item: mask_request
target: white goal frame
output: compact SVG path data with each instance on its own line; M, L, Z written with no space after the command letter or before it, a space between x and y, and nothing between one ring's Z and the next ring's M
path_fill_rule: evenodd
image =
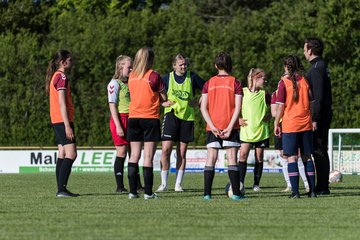
M330 163L330 170L341 170L339 169L332 169L334 168L333 155L333 134L336 133L340 134L343 133L360 133L360 128L345 128L343 129L329 129L328 138L328 152ZM339 137L339 149L341 145L341 134ZM340 154L340 151L337 152ZM340 156L339 157L340 159Z

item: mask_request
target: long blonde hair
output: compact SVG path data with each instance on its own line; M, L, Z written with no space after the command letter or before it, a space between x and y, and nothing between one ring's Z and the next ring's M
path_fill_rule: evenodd
M247 77L248 83L248 88L251 89L253 88L254 84L254 80L260 77L265 76L265 71L263 69L257 68L251 68Z
M136 77L142 78L147 71L153 67L155 55L154 52L151 48L146 47L142 47L144 48L139 49L136 54L134 60L133 64L133 68L132 72L138 76Z
M117 57L116 62L115 68L115 72L113 76L113 79L123 80L124 78L123 73L122 75L123 66L125 65L126 61L130 61L132 60L131 57L125 55L121 55Z

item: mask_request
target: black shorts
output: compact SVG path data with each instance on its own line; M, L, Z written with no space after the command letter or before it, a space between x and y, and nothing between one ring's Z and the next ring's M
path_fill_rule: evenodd
M180 141L186 143L194 141L194 121L187 121L180 119L174 115L173 111L169 112L164 115L164 119L162 125L162 132L161 139L164 141L168 140L169 141L173 141L175 142Z
M59 123L52 124L53 130L54 128L56 144L59 145L59 144L63 146L69 144L75 144L76 142L76 138L74 137L74 139L72 140L67 139L66 137L65 126L63 122ZM70 124L70 126L72 129L74 133L74 135L75 136L75 132L74 125L71 121Z
M240 145L239 134L239 130L237 129L232 131L228 139L222 139L215 136L211 131L207 131L207 138L206 140L207 148L219 148L217 149L228 147L239 147Z
M135 118L134 118L129 118L128 121L127 137L127 141L133 141L138 142L136 141L147 142L153 142L160 141L161 137L160 136L160 120L158 119Z
M261 148L268 148L270 144L269 138L266 139L261 141L255 142L251 142L239 141L242 143L248 143L252 146L250 147Z
M275 149L278 150L283 150L282 143L282 138L280 137L276 136L274 137L274 141Z

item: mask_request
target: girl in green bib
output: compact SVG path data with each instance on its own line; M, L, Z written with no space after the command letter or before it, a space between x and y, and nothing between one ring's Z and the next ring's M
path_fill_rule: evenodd
M253 191L261 191L259 186L263 168L264 149L269 146L269 139L270 135L269 126L269 122L270 118L269 111L271 96L263 89L265 81L265 73L263 69L254 68L256 69L251 69L248 75L248 87L242 89L244 94L241 115L243 116L238 120L241 127L240 132L240 141L241 143L239 161L239 170L242 194L244 194L244 181L247 169L247 159L251 148L255 147L255 159L254 178Z

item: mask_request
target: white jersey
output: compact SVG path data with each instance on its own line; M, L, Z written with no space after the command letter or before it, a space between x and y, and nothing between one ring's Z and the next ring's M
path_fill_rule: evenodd
M118 102L118 98L119 94L120 86L117 80L116 79L112 79L109 83L107 87L108 93L108 101L109 103L113 103L117 104Z

